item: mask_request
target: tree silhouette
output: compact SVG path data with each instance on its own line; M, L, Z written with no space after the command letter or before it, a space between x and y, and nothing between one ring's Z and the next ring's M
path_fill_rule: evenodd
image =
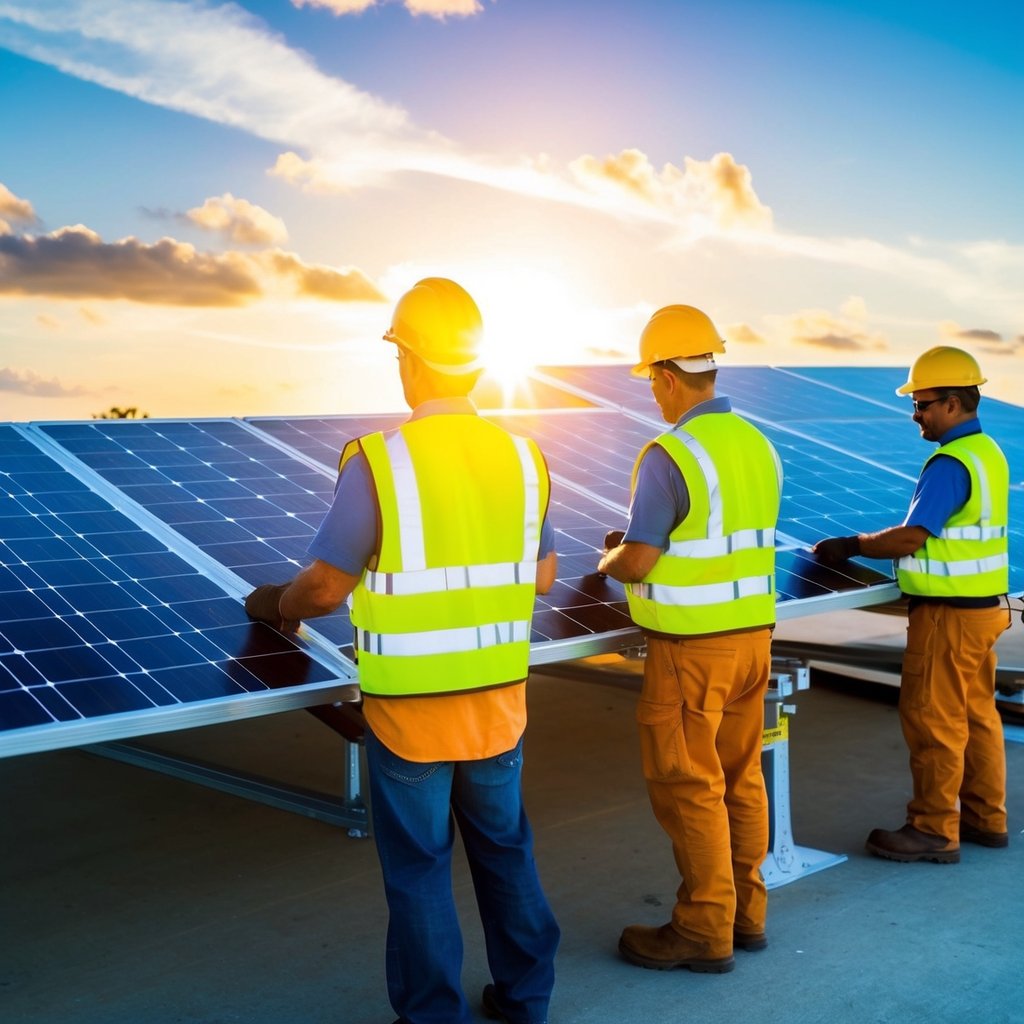
M92 414L92 419L123 419L148 418L149 414L145 412L140 413L137 407L125 407L113 406L108 410L103 412Z

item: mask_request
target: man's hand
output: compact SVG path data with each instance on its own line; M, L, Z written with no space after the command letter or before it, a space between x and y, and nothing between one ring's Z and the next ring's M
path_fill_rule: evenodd
M611 550L621 545L624 536L624 532L620 530L611 530L605 533L604 542L604 549L598 565L597 576L602 579L606 578L607 574L603 569L604 561Z
M812 548L812 553L819 562L828 565L834 565L848 560L861 554L860 536L830 538L820 541Z
M292 633L296 631L300 624L298 620L289 620L282 617L279 606L281 597L291 584L286 583L278 585L270 584L261 585L248 595L245 601L245 612L253 619L264 622L283 632Z

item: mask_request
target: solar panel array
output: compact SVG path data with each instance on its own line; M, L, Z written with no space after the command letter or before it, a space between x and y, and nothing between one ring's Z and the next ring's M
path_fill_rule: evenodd
M136 735L354 696L350 625L345 608L305 626L296 638L247 619L240 599L255 585L293 577L333 495L339 451L350 438L399 425L405 414L167 421L100 421L0 426L0 756ZM901 372L725 368L718 387L777 444L786 469L777 576L780 618L835 607L853 607L895 596L889 565L860 560L834 569L817 565L806 549L821 537L880 528L901 520L923 457L903 402L891 395ZM538 597L532 639L533 665L633 646L641 639L629 618L621 585L594 573L606 530L625 527L631 470L637 451L664 428L646 382L631 379L624 367L546 368L538 379L591 407L485 414L508 429L537 439L552 471L551 518L559 554L559 578L550 594ZM981 415L1010 456L1015 504L1021 500L1024 446L1017 408L987 401Z
M240 705L279 687L303 684L317 693L350 676L270 627L250 622L237 599L10 426L0 428L0 753L18 753L182 726L180 710L203 708L213 703L234 714ZM203 715L194 713L190 720L197 725Z

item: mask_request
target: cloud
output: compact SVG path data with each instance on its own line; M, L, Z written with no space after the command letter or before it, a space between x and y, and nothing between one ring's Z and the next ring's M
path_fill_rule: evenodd
M703 224L705 232L738 228L764 231L772 227L772 211L761 202L753 188L749 168L737 163L731 153L721 152L705 162L685 156L683 170L669 162L658 172L643 151L628 148L618 154L601 158L585 155L572 162L569 168L572 175L585 189L604 195L616 195L670 214L676 219L699 228Z
M104 243L98 234L79 224L42 236L0 236L0 294L43 295L70 298L124 299L144 303L195 306L234 306L252 300L260 294L260 287L242 255L233 253L218 255L198 252L193 246L167 238L149 245L131 237L115 243Z
M56 378L46 379L29 370L20 371L9 367L2 367L0 371L0 391L12 392L35 397L74 397L94 393L80 386L69 387L64 385Z
M404 6L412 15L426 15L442 20L449 16L468 16L476 14L483 10L478 0L402 0ZM359 14L388 0L291 0L296 8L309 7L325 8L337 15Z
M938 327L943 340L975 347L985 352L1000 355L1015 354L1024 343L1024 335L1019 335L1015 338L1005 338L1001 333L994 330L982 328L963 328L953 321L943 321Z
M0 215L12 221L31 224L35 222L36 216L33 206L30 202L15 195L2 183L0 183Z
M33 206L28 200L22 199L13 194L4 184L0 182L0 236L13 233L12 221L27 224L34 223L37 219Z
M766 317L774 325L775 331L782 339L796 344L837 351L856 351L885 350L890 347L884 335L870 329L867 323L867 309L862 299L854 298L845 301L838 316L826 310L815 309L800 311L785 317Z
M185 219L206 230L218 232L237 244L276 244L287 240L287 230L283 221L262 208L244 199L234 197L230 192L218 197L207 198L202 206L187 211Z
M276 274L293 278L299 294L328 301L347 302L358 301L385 302L386 297L363 272L355 268L339 269L321 265L305 264L294 254L278 250L261 258L261 262L272 267Z
M151 245L132 238L108 244L86 227L77 224L40 237L0 235L0 294L49 296L59 298L123 300L147 304L204 307L233 307L253 302L283 282L290 283L300 294L329 301L383 301L384 297L361 271L305 264L297 255L276 250L265 253L203 253L188 244L166 237Z
M749 325L745 323L726 325L723 331L724 338L728 342L735 342L743 344L751 343L762 344L766 342L766 338Z

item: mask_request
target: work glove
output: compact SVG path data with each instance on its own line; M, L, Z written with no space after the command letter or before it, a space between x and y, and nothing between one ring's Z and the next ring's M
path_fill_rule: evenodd
M820 541L812 548L812 552L816 559L826 565L834 565L861 554L859 535L844 537L830 538Z
M261 585L247 596L244 607L250 618L270 624L275 628L283 632L295 632L300 624L298 620L287 620L282 618L279 608L281 596L290 584L286 583L281 585L267 584Z
M606 552L620 545L623 541L624 531L620 530L610 530L605 534L604 541L604 548Z

